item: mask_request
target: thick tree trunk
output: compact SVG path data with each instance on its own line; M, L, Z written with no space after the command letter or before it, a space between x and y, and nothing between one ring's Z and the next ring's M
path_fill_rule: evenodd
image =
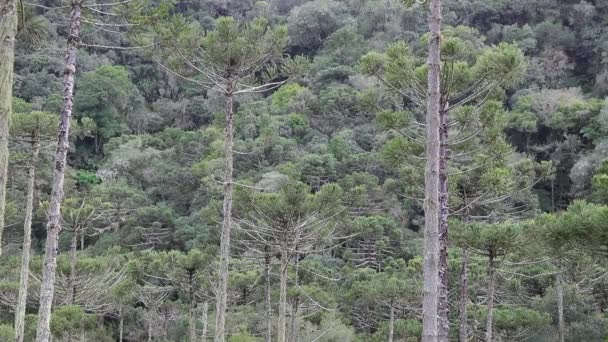
M389 325L389 331L388 342L393 342L394 334L394 325L395 315L394 310L395 312L394 303L392 299L391 300L390 306Z
M72 115L75 69L80 30L82 3L78 0L71 2L70 27L67 45L66 62L64 71L63 88L63 99L55 160L55 166L52 190L48 214L47 235L40 293L40 300L38 320L36 342L48 342L50 338L50 321L54 292L55 275L59 233L61 229L61 205L64 195L63 191L68 147L69 147L69 133Z
M488 293L487 316L486 327L485 342L492 342L493 338L493 311L495 292L496 274L494 257L491 254L489 261L489 286Z
M205 342L207 338L208 317L208 308L209 304L206 300L203 304L202 311L202 315L201 319L202 323L202 334L201 332L202 337L202 341Z
M439 314L438 328L439 332L438 337L438 341L443 342L449 342L449 299L448 276L448 246L449 242L448 237L448 226L449 206L448 201L449 197L448 178L448 167L449 153L447 144L448 140L448 113L444 108L440 112L440 150L439 173L439 246L440 250L439 263L439 291L438 316Z
M459 329L459 342L468 342L468 316L467 312L468 294L468 261L469 253L466 247L462 249L462 266L460 274L460 292L459 315L460 322Z
M439 272L438 268L439 258L439 171L440 143L439 131L440 125L439 115L440 107L440 45L441 23L441 0L431 0L431 13L429 19L430 37L429 41L428 72L427 115L426 121L427 129L425 183L425 191L426 195L424 208L425 214L424 256L423 269L424 276L423 285L423 321L422 342L436 342L438 337L438 302Z
M227 305L227 287L229 267L230 249L230 235L232 223L233 169L233 147L234 125L234 115L232 89L233 85L228 82L226 97L226 104L225 143L225 162L223 192L223 219L220 248L221 252L220 257L219 279L217 292L215 342L225 342L225 324Z
M271 289L272 291L271 284L271 260L272 256L271 256L269 248L265 246L265 259L266 293L266 342L272 342L272 310Z
M24 338L25 313L28 287L30 255L31 249L31 232L35 186L35 172L39 154L40 144L37 136L33 138L32 155L29 167L29 173L26 203L26 208L24 226L24 237L22 249L22 254L18 300L15 310L15 342L23 342Z
M8 153L9 129L12 113L12 98L14 55L15 36L17 28L17 15L16 0L0 0L0 255L2 255L2 237L4 229L4 219L5 207L6 187L8 163Z
M558 312L558 324L559 342L564 342L565 325L564 320L564 310L563 295L564 297L563 290L563 283L561 270L556 273L557 300Z
M70 272L68 282L68 292L67 305L72 305L75 303L76 289L76 276L77 256L76 251L77 253L79 227L74 227L74 229L70 244Z
M281 256L280 283L280 300L279 304L278 331L277 342L286 342L286 321L287 299L287 279L288 257L286 252L283 252Z

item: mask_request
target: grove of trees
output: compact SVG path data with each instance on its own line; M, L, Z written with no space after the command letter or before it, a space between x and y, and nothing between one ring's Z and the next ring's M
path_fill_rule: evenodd
M223 342L452 341L605 342L608 337L608 33L608 2L597 0L200 0L194 1L0 0L0 341L206 341Z

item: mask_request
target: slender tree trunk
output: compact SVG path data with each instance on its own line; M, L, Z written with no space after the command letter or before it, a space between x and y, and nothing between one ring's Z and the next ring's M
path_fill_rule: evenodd
M494 257L495 256L491 255L489 261L489 285L487 311L486 331L485 340L487 342L492 342L493 338L493 311L495 292L496 274Z
M38 320L36 342L48 342L50 337L50 319L54 293L54 286L59 233L61 229L61 205L63 198L63 193L67 154L69 144L68 140L72 114L74 82L76 67L76 61L80 30L82 0L73 0L71 4L70 27L67 43L67 49L63 83L63 99L57 147L55 158L55 166L52 190L48 214L47 235L40 293L40 300Z
M462 250L462 266L460 274L460 292L459 315L460 319L459 336L459 342L468 342L468 316L467 312L468 294L468 260L469 254L468 250L465 246Z
M281 256L280 283L280 299L279 306L278 329L278 333L277 342L286 342L286 321L287 299L287 278L288 258L287 253L285 248Z
M292 301L291 316L290 333L289 342L297 342L297 336L298 338L297 329L297 314L299 307L299 299L295 297L293 303ZM299 256L296 252L295 261L295 267L294 284L297 288L298 285L299 269Z
M209 305L207 300L203 304L202 311L202 315L201 319L202 323L202 341L205 342L207 338L208 317L208 307Z
M15 36L17 29L17 17L16 0L0 0L0 255L2 255L2 237L4 229L4 221L8 158L8 153L9 129L12 113L12 98L14 55Z
M223 221L221 234L219 282L217 292L215 342L225 342L225 319L227 307L227 287L229 267L230 247L230 235L232 223L233 169L233 147L234 125L234 118L232 88L232 83L227 83L226 104L225 143L225 162L223 192Z
M122 308L120 308L119 313L119 342L123 342L124 326L124 317Z
M394 310L395 312L394 304L394 300L392 299L391 298L390 307L389 327L389 331L388 342L393 342L394 334L394 325L395 315Z
M80 229L78 227L74 227L74 231L71 239L70 246L70 271L68 283L68 295L67 304L72 306L75 302L76 290L76 274L77 258L78 234Z
M425 214L424 256L423 269L424 276L423 285L423 321L422 342L436 342L438 337L438 321L439 251L439 173L440 139L439 134L440 122L439 118L440 104L440 45L441 23L441 0L431 0L431 13L429 19L430 37L429 41L428 72L427 115L426 121L427 129L426 154L425 187L426 196L424 208Z
M563 282L561 268L556 274L557 299L558 311L558 324L559 342L564 342L564 338L565 327L564 318L563 287Z
M440 150L439 173L439 244L440 248L439 265L439 291L438 316L439 314L438 328L439 332L438 337L438 341L443 342L449 342L449 299L448 276L448 246L449 242L448 235L449 198L448 175L448 162L449 158L448 143L448 113L445 108L440 111Z
M151 317L148 323L147 340L149 342L153 341L152 340L152 320Z
M25 315L29 275L29 269L31 246L31 232L35 186L35 172L39 154L40 144L37 136L33 138L32 155L29 167L29 173L27 194L26 201L26 209L24 225L24 237L22 251L19 292L17 305L15 309L15 342L23 342L24 336Z
M85 236L84 231L82 234L81 232L80 239L80 250L83 251L84 249L84 240Z
M197 338L196 333L196 315L195 310L196 308L194 300L192 299L190 304L189 315L189 341L194 342L196 342Z
M271 284L271 258L272 258L268 245L265 248L265 262L266 284L266 326L267 324L266 331L266 342L272 342L272 312L271 289L272 291Z

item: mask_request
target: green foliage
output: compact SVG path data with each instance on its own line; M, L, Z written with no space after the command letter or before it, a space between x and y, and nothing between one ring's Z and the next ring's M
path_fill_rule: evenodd
M268 223L285 217L298 223L310 215L327 220L310 255L300 255L296 286L295 257L288 262L288 305L296 305L298 341L387 341L390 299L395 306L395 341L417 341L420 337L419 307L422 288L422 216L428 33L428 1L271 1L261 2L204 0L190 3L130 3L96 10L115 14L92 17L82 24L82 43L143 49L80 48L78 54L74 115L69 152L55 304L54 338L102 341L117 337L118 317L124 318L124 340L146 340L149 326L154 340L186 341L191 303L196 319L202 318L202 303L208 302L208 332L213 330L215 262L219 240L223 167L224 98L228 78L235 83L235 221L230 280L228 329L234 341L259 341L265 332L265 282L260 249L242 225L253 217ZM557 341L556 269L563 275L566 341L599 341L607 335L606 292L605 270L608 187L608 104L608 35L603 33L608 7L601 1L514 0L444 0L442 34L442 104L448 107L450 239L449 261L450 307L457 308L462 247L469 247L469 311L471 336L481 336L486 313L488 256L493 255L497 273L496 340ZM62 11L32 12L26 8L20 21L16 52L5 233L0 270L0 305L10 307L16 299L26 177L21 160L28 158L32 133L38 132L42 147L35 186L32 279L40 279L45 231L45 207L51 190L49 178L61 104L66 30ZM77 250L77 306L64 307L70 264L67 241L79 223L84 234L84 251ZM276 252L271 255L271 302L275 320L278 292ZM12 315L0 315L0 340L12 339ZM34 340L36 314L26 317L26 340ZM97 21L114 18L134 26L106 26ZM30 282L34 295L38 282Z

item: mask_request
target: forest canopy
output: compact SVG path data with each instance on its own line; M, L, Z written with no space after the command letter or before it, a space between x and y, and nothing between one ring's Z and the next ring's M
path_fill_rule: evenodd
M96 0L0 0L0 36L9 37L0 49L0 341L212 341L219 342L500 341L608 341L608 1L598 0L274 0L118 1ZM429 337L428 296L434 296L434 337ZM429 287L429 267L434 259L433 291ZM442 20L433 25L439 6Z

